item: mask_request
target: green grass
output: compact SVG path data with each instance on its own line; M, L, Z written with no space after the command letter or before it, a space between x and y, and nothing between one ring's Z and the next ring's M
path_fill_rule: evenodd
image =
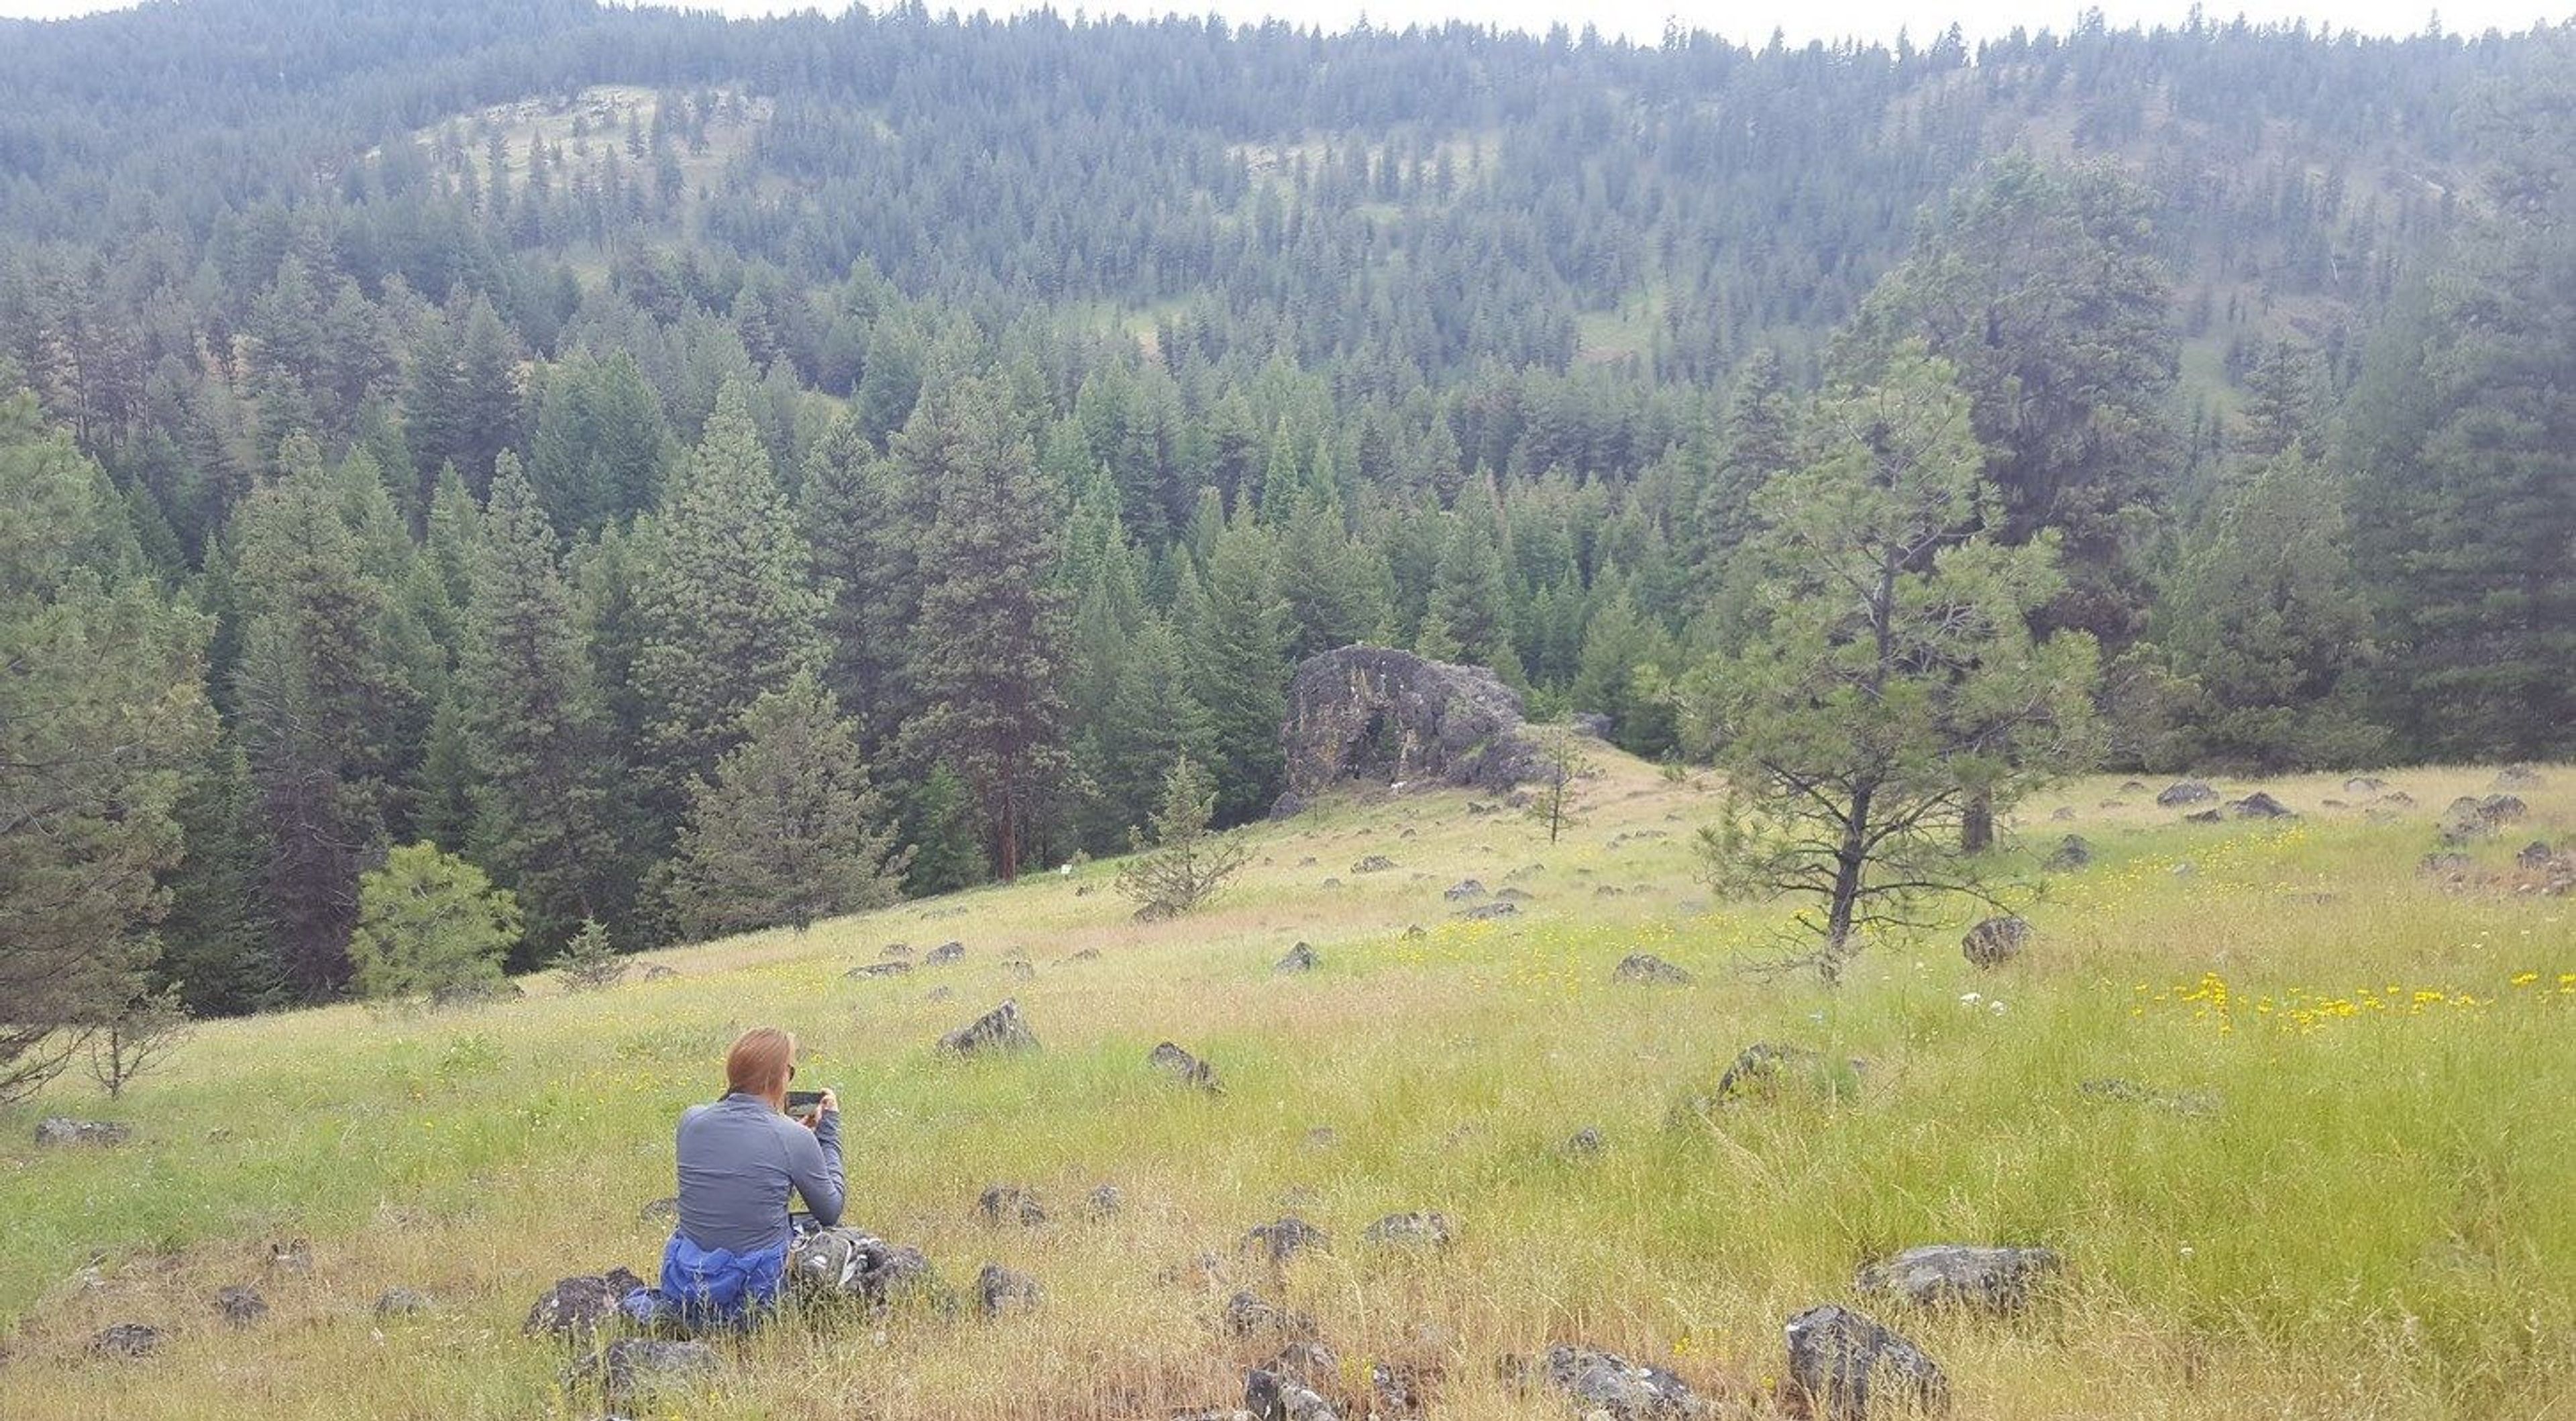
M1563 1404L1496 1381L1496 1358L1577 1339L1667 1365L1763 1414L1789 1314L1851 1293L1857 1263L1920 1241L2038 1242L2065 1252L2068 1276L2012 1324L1877 1309L1946 1364L1964 1417L2536 1417L2576 1415L2576 1121L2576 936L2566 899L2447 891L2414 873L2440 806L2486 772L2398 773L2419 807L2378 823L2316 779L2268 786L2309 816L2291 826L2191 826L2098 780L2024 812L2032 850L2071 828L2095 843L2095 866L2051 881L2032 955L1991 973L1967 966L1952 935L1876 948L1839 993L1732 971L1777 910L1697 902L1686 842L1717 796L1617 759L1563 845L1448 795L1332 809L1261 831L1250 881L1216 910L1172 925L1130 923L1103 866L820 926L658 954L680 977L576 997L533 979L528 999L462 1013L385 1017L348 1007L207 1027L169 1069L116 1106L73 1084L0 1114L1 1417L595 1416L560 1386L561 1350L517 1335L527 1304L558 1275L654 1261L661 1237L636 1211L671 1190L671 1121L717 1089L722 1048L744 1025L785 1023L808 1043L802 1077L842 1089L856 1220L926 1250L956 1285L993 1259L1038 1275L1047 1307L997 1326L916 1313L844 1332L782 1326L664 1414L694 1417L1152 1417L1231 1402L1251 1361L1212 1321L1234 1285L1316 1314L1355 1386L1381 1358L1436 1369L1434 1417L1563 1417ZM1667 1118L1753 1040L1795 1042L1863 1062L1856 1094L1726 1110L1704 1129ZM1047 1048L1038 1058L964 1066L937 1059L930 1042L1004 996L1017 996ZM1289 1211L1332 1230L1335 1249L1276 1275L1231 1253L1243 1230ZM1520 919L1458 922L1439 890L1538 863ZM1460 1240L1440 1257L1394 1256L1359 1239L1386 1212L1446 1211ZM132 1120L140 1139L121 1150L36 1151L33 1121L53 1111ZM2076 1083L2105 1075L2224 1099L2207 1117L2084 1099ZM1060 1217L1038 1232L988 1230L970 1206L996 1180L1034 1186ZM840 975L897 939L921 949L954 936L970 950L957 966L864 983ZM129 1318L176 1329L160 1361L119 1365L82 1354L96 1328ZM2576 822L2576 771L2559 771L2490 863ZM1229 1087L1220 1099L1172 1088L1142 1062L1167 1037L1211 1059ZM1643 948L1697 972L1687 988L1614 987L1610 966ZM274 1309L253 1333L221 1326L213 1291L257 1281ZM394 1284L432 1292L432 1316L379 1324L369 1305ZM311 1274L267 1274L269 1240L310 1237ZM1121 1218L1079 1222L1074 1206L1103 1180L1126 1192ZM1269 965L1298 938L1323 951L1322 970L1277 978ZM1173 1278L1202 1249L1228 1254L1225 1286ZM1556 1148L1586 1124L1610 1141L1588 1164ZM1001 964L1018 945L1038 971L1020 983ZM1399 870L1352 874L1375 851Z

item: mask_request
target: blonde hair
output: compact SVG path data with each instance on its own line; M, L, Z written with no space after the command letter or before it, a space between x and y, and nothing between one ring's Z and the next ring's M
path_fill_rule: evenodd
M768 1096L783 1091L790 1077L797 1046L794 1036L782 1029L774 1027L757 1027L743 1033L732 1046L726 1058L728 1089L735 1093Z

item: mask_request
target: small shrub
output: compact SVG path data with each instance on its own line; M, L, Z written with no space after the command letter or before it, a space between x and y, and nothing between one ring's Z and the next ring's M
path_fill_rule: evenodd
M93 1030L88 1041L90 1073L114 1100L139 1076L165 1062L192 1034L193 1024L173 987L158 993L134 997L119 1013Z
M594 919L585 919L581 928L552 962L570 991L598 990L613 985L623 977L628 965L616 952L604 925Z
M360 919L350 947L357 987L364 996L377 999L441 993L460 995L477 987L497 991L503 984L502 962L521 933L521 916L514 894L494 887L478 867L424 843L391 850L383 866L360 878Z
M1116 882L1120 892L1140 904L1136 917L1148 921L1166 919L1196 910L1216 898L1248 859L1248 849L1209 830L1216 794L1209 774L1183 754L1167 774L1162 805L1153 817L1151 848L1143 833L1130 830L1136 856L1121 869Z

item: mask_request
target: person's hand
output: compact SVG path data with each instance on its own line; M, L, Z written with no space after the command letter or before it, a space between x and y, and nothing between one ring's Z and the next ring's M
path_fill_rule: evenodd
M826 1089L821 1093L821 1097L814 1112L800 1121L810 1130L817 1130L821 1121L827 1116L837 1116L838 1108L836 1092Z

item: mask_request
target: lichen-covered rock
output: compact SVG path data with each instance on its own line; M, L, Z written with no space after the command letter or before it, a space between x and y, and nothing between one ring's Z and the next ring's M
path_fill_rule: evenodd
M35 1142L40 1146L63 1146L76 1145L107 1146L127 1143L132 1137L132 1127L120 1122L89 1121L57 1116L41 1119L35 1129Z
M1211 1065L1175 1043L1166 1041L1157 1045L1147 1057L1148 1065L1179 1083L1217 1094L1223 1094L1223 1088Z
M1552 1347L1524 1371L1524 1381L1541 1383L1565 1395L1580 1414L1606 1413L1616 1421L1679 1421L1711 1415L1712 1407L1679 1376L1667 1370L1633 1362L1617 1354L1589 1347L1562 1345Z
M894 1245L854 1228L835 1227L802 1234L791 1243L786 1271L790 1285L806 1298L841 1298L881 1307L936 1287L929 1260L916 1249Z
M1369 1225L1362 1235L1364 1241L1377 1245L1408 1248L1439 1249L1448 1247L1454 1241L1454 1231L1446 1215L1435 1210L1390 1214Z
M2064 836L2044 861L2044 869L2057 872L2072 872L2088 867L2094 858L2090 843L2080 835L2069 834Z
M95 1356L129 1359L144 1357L157 1350L167 1336L160 1329L147 1324L129 1322L112 1325L94 1335L87 1349Z
M1241 1243L1244 1250L1264 1255L1274 1263L1282 1263L1299 1253L1309 1251L1330 1252L1330 1236L1323 1230L1294 1215L1287 1215L1273 1222L1260 1225L1248 1231Z
M2171 808L2210 803L2218 798L2216 791L2204 782L2187 780L2175 783L2157 794L2156 802L2159 806Z
M1500 900L1476 905L1457 912L1456 917L1467 920L1490 920L1516 916L1518 912L1518 903L1508 900Z
M1865 1265L1857 1273L1856 1286L1861 1293L1897 1298L1921 1306L1963 1305L1997 1313L2015 1312L2025 1306L2036 1283L2062 1268L2059 1254L2046 1248L1936 1244L1908 1249L1888 1259Z
M1221 1327L1228 1335L1256 1342L1276 1341L1281 1343L1314 1337L1317 1328L1310 1317L1275 1305L1248 1291L1238 1291L1229 1297L1220 1316Z
M845 977L851 980L863 980L903 976L912 972L912 965L909 961L892 960L855 966L845 973Z
M1596 1157L1606 1148L1605 1138L1598 1127L1587 1125L1566 1140L1559 1151L1569 1159L1586 1160Z
M1042 1290L1035 1279L1024 1273L988 1261L979 1272L975 1284L976 1307L980 1315L987 1319L995 1319L1010 1313L1037 1309L1042 1300Z
M269 1305L254 1286L226 1286L219 1290L216 1299L216 1309L228 1324L236 1328L246 1328L256 1325L269 1312Z
M1295 944L1274 966L1274 972L1281 974L1299 973L1313 970L1321 965L1320 955L1308 944L1302 941Z
M978 1199L976 1211L986 1224L995 1226L1012 1225L1027 1228L1041 1227L1049 1218L1035 1192L1017 1184L993 1184L984 1189Z
M544 1334L562 1337L587 1337L618 1315L618 1304L629 1292L644 1286L643 1281L621 1266L599 1275L578 1275L559 1279L533 1304L523 1323L523 1333L532 1336Z
M1792 1317L1785 1326L1790 1380L1825 1421L1855 1421L1902 1406L1938 1411L1948 1408L1947 1382L1939 1367L1911 1341L1859 1313L1828 1303Z
M1392 871L1398 866L1390 857L1379 854L1369 854L1354 862L1351 869L1354 874L1368 874Z
M1520 698L1488 669L1432 662L1406 652L1357 645L1319 654L1301 664L1292 679L1281 740L1288 771L1288 788L1274 814L1349 780L1380 784L1430 781L1501 792L1538 774L1539 748L1523 734Z
M941 944L931 949L921 960L926 965L942 965L960 960L965 954L963 943L952 940Z
M2369 776L2354 776L2343 782L2343 790L2350 795L2378 794L2387 790L2387 783L2383 779Z
M2019 956L2028 946L2034 934L2030 924L2020 917L2008 915L1988 918L1975 925L1962 939L1962 953L1969 962L1980 967L1994 967Z
M943 1052L960 1056L1015 1054L1039 1050L1039 1042L1027 1026L1014 999L1007 999L997 1007L967 1025L942 1037L939 1046Z
M2545 783L2544 777L2534 768L2526 764L2509 764L2499 771L2492 784L2492 788L2499 791L2542 788Z
M2266 792L2257 791L2239 800L2231 801L2227 807L2238 819L2276 819L2297 817L2294 811Z
M1081 1211L1085 1217L1098 1222L1118 1217L1124 1210L1124 1193L1114 1184L1105 1182L1095 1187L1086 1197Z
M427 1294L408 1288L398 1286L385 1290L376 1301L373 1308L374 1315L380 1319L391 1319L428 1313L434 1306L434 1300Z
M1805 1047L1773 1042L1758 1042L1742 1050L1719 1079L1709 1104L1722 1105L1777 1098L1784 1084L1795 1079L1818 1083L1820 1094L1831 1094L1833 1069L1822 1055Z
M1244 1408L1258 1421L1338 1421L1338 1415L1324 1398L1299 1382L1267 1369L1251 1369L1246 1376Z
M1479 880L1470 878L1462 880L1444 891L1443 896L1448 902L1468 902L1483 898L1487 891Z
M1613 980L1624 983L1658 985L1687 985L1694 980L1691 973L1650 953L1630 953L1614 967Z

